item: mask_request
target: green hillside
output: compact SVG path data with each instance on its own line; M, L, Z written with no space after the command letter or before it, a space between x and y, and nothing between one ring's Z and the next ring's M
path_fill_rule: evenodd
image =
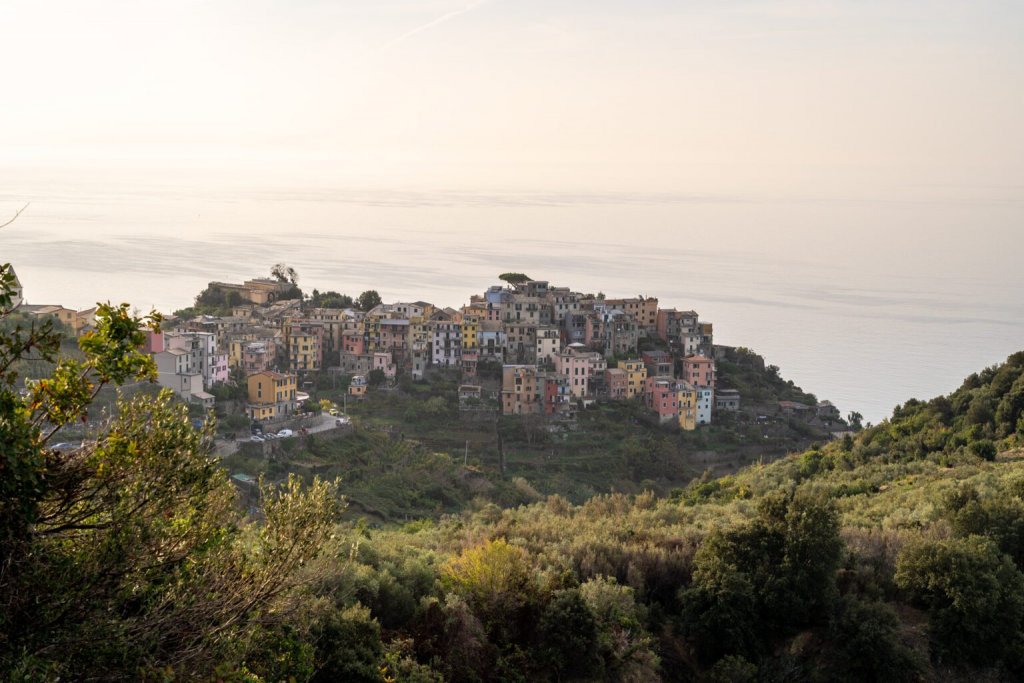
M827 429L803 420L776 416L780 399L815 404L815 397L779 376L779 371L749 350L737 349L721 362L720 383L741 389L745 404L740 414L718 413L714 424L689 432L658 425L655 415L637 401L607 401L581 411L572 422L547 421L539 416L503 416L460 412L457 394L462 374L436 370L422 383L405 379L392 388L371 391L364 401L347 403L355 427L351 433L274 442L271 446L245 444L222 462L233 473L282 481L291 473L310 481L315 476L341 479L341 490L350 502L347 517L364 516L378 524L459 512L476 499L504 507L534 502L557 494L578 505L598 494L651 492L665 496L708 471L717 474L733 473L745 465L778 458L829 438ZM324 388L314 391L315 398L342 403L344 390L325 382ZM766 413L774 416L768 421L757 417Z

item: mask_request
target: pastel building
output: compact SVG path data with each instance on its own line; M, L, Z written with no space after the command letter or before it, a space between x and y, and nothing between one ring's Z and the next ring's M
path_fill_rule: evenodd
M605 387L609 399L614 400L622 400L627 397L628 379L626 371L620 368L610 368L605 370Z
M391 378L396 377L396 366L392 359L391 353L387 352L375 352L373 355L373 369L382 371L386 377Z
M678 423L679 419L679 408L678 393L675 381L670 377L650 377L645 380L645 389L644 396L647 407L656 413L661 424Z
M683 368L682 377L684 380L697 387L705 387L714 389L716 381L715 368L715 364L712 359L702 356L689 356L683 359Z
M644 383L647 377L647 371L646 367L641 359L629 359L621 362L619 366L626 372L627 380L627 385L626 398L631 399L642 396L644 389Z
M348 395L361 400L366 394L368 390L368 383L367 378L363 375L356 375L351 378L348 390Z
M481 359L487 359L496 360L500 362L505 360L505 351L507 344L507 336L503 329L482 329L479 335L479 354Z
M537 369L535 365L504 365L503 370L501 396L502 412L506 415L515 415L537 413L541 413L541 403L538 388Z
M461 324L453 322L437 321L432 323L432 364L441 367L457 367L461 366L462 344L462 335Z
M341 353L360 355L366 352L366 345L365 338L362 332L352 331L342 332L341 341Z
M410 320L394 317L393 319L384 319L379 321L380 338L378 351L390 352L395 359L403 358L408 354L409 344L409 332Z
M475 351L478 347L479 342L480 318L478 315L463 313L461 322L462 342L462 349L464 354L467 351Z
M695 387L697 396L696 420L698 425L702 425L711 424L714 401L714 389L707 387Z
M319 323L308 321L291 321L286 327L287 344L289 367L292 373L319 372L323 365L324 335L324 326Z
M569 387L568 378L556 372L538 373L538 395L542 402L541 412L547 416L568 412L572 395Z
M245 343L241 351L241 361L240 365L246 376L271 369L275 358L272 348L267 342L257 341Z
M657 334L658 299L654 297L641 297L621 299L606 299L605 304L610 307L619 309L630 315L647 334L652 335Z
M267 370L250 375L247 379L247 389L248 395L247 412L250 419L259 421L277 419L293 414L297 406L296 391L296 376L292 374L284 374Z
M184 400L190 403L197 403L206 408L212 408L215 400L212 395L204 391L204 379L202 374L193 369L193 362L189 351L179 348L171 348L156 353L152 356L157 366L157 381L160 386L170 389Z
M681 430L690 431L696 429L698 423L697 418L698 394L696 389L690 384L684 381L681 381L676 383L677 391L677 399L679 407L679 426Z
M167 350L175 349L187 352L188 373L202 375L205 388L210 388L216 383L226 381L228 377L228 358L226 353L222 354L217 352L215 332L175 332L165 334L164 343Z
M549 366L553 365L556 357L561 347L561 332L560 328L553 326L543 326L536 329L536 361L538 365L545 365Z
M555 356L555 371L567 379L570 393L574 398L581 398L590 394L590 381L592 376L606 367L603 357L597 352L589 351L581 344L571 344Z

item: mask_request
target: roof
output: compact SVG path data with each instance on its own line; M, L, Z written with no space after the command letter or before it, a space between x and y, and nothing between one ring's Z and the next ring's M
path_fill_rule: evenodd
M274 371L270 370L264 370L250 375L250 378L255 376L264 375L269 377L275 380L286 379L290 376Z

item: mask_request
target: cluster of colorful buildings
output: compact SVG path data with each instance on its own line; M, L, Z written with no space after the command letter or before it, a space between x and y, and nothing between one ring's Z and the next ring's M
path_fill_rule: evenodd
M500 409L503 414L565 415L594 400L642 401L664 423L677 423L684 430L710 423L715 410L737 410L740 402L735 392L716 392L712 323L701 321L696 312L661 308L655 297L609 299L534 280L490 287L459 309L441 308L424 301L381 304L370 310L308 307L300 300L286 298L293 284L258 278L241 284L215 283L230 309L230 315L166 321L163 333L149 335L145 349L156 359L160 383L189 401L209 407L215 401L210 388L227 381L232 368L245 377L248 393L247 413L255 420L273 419L295 412L299 387L323 371L351 376L349 392L359 398L368 390L367 378L376 371L390 379L403 372L416 381L432 368L461 370L467 393L475 386L482 363L501 370ZM50 312L77 331L87 327L89 314L52 307Z

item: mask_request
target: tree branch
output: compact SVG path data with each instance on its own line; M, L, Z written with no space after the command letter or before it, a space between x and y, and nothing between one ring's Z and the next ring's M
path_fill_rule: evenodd
M0 225L0 229L1 229L15 222L24 210L27 209L30 203L26 203L22 208L15 212L15 214L7 221L1 224Z

